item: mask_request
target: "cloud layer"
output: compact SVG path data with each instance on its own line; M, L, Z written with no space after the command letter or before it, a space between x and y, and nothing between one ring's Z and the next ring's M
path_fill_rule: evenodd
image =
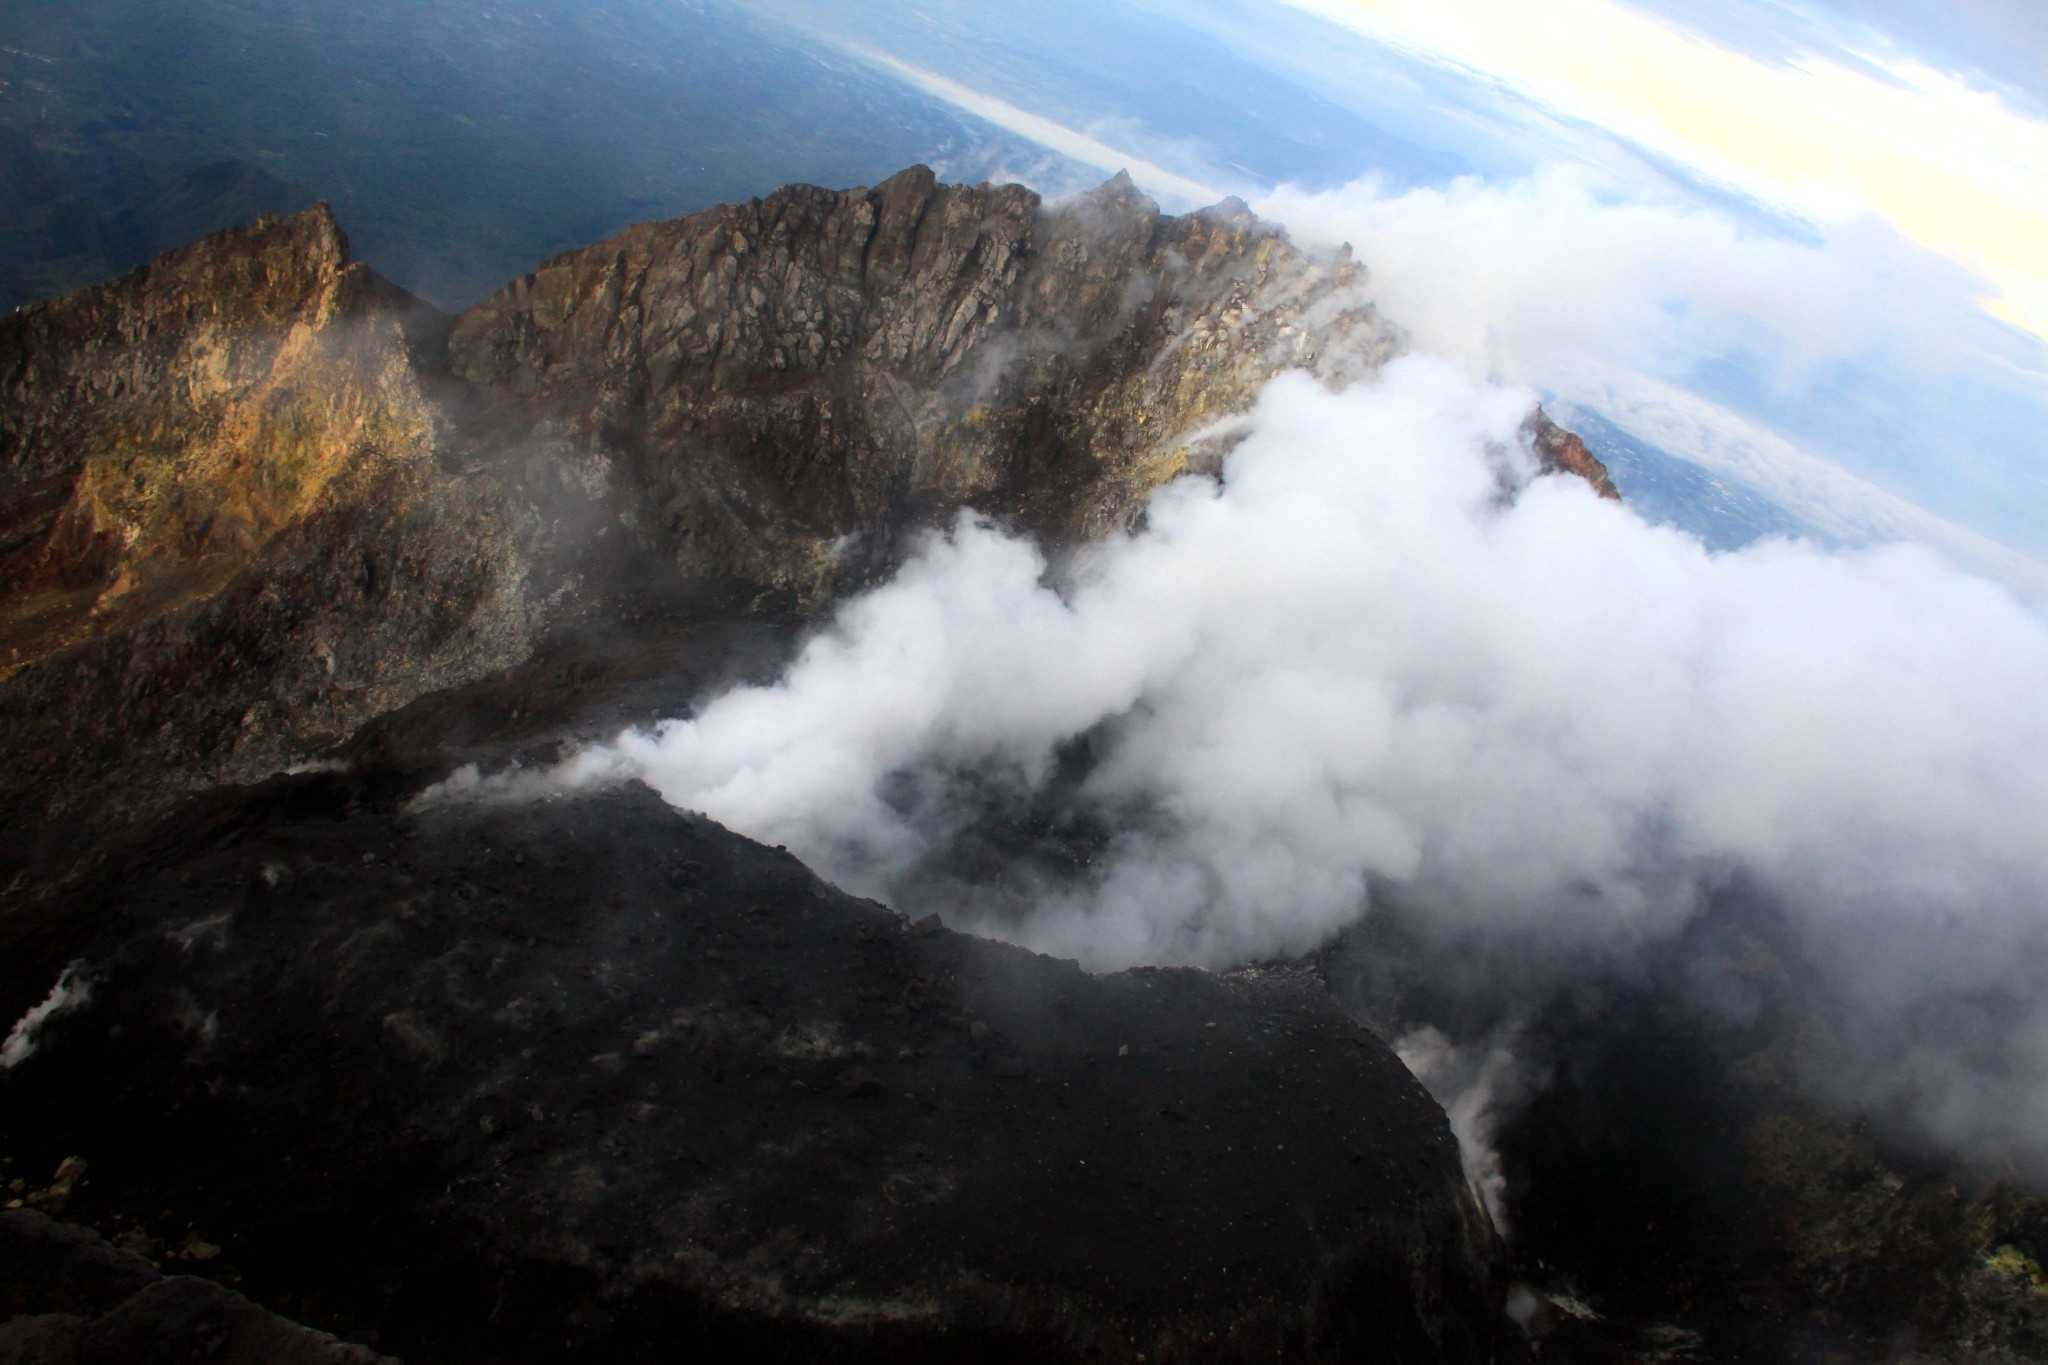
M1997 283L1997 311L2041 335L2048 331L2048 127L1985 91L1916 62L1845 53L1768 62L1714 44L1614 0L1557 0L1539 8L1501 0L1289 0L1329 20L1406 51L1503 82L1540 106L1604 129L1751 197L1829 222L1875 212L1905 236Z
M2029 553L2048 546L2048 470L2038 433L2048 421L2048 381L2035 343L1988 318L1972 300L1982 283L1868 221L1797 235L1786 225L1671 196L1623 192L1587 171L1556 166L1522 179L1383 192L1371 181L1317 194L1278 190L1257 207L1311 242L1350 242L1372 269L1378 304L1412 333L1418 348L1459 361L1473 373L1537 386L1594 409L1645 439L1751 485L1803 518L1848 540L1918 539L2048 601L2048 572Z

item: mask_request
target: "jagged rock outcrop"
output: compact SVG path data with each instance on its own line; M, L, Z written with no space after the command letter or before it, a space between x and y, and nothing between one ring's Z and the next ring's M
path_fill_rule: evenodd
M9 318L0 352L0 467L8 481L5 577L9 614L5 661L10 668L210 594L364 463L405 464L432 452L432 415L410 357L431 315L347 256L346 244L330 216L318 210L288 222L272 220L173 252L127 279L26 309Z
M1532 411L1523 428L1523 432L1537 458L1540 469L1546 473L1565 473L1582 479L1593 487L1600 497L1615 501L1621 501L1621 495L1613 483L1605 464L1590 452L1577 434L1559 427L1540 406Z
M66 821L114 819L222 781L248 781L328 752L372 718L519 662L564 622L618 617L625 601L723 583L791 610L815 610L888 571L912 533L971 505L1061 546L1130 522L1161 482L1218 458L1233 414L1278 370L1304 367L1334 380L1370 372L1398 346L1347 253L1305 253L1236 203L1174 219L1122 178L1050 207L1020 186L943 186L921 166L868 190L792 186L760 200L637 228L553 261L452 321L354 263L326 208L206 238L128 276L0 319L0 717L15 760L0 781L0 821L39 832L45 850L73 843ZM1597 459L1537 410L1526 432L1540 462L1615 493ZM0 849L0 884L38 855Z
M60 838L67 814L114 814L174 792L273 772L419 695L524 657L545 620L550 581L541 519L531 498L512 497L501 470L450 470L461 453L431 392L430 358L446 322L348 259L345 240L323 208L195 243L121 280L0 319L0 715L12 762L0 791L0 818L22 836L7 852L22 855L33 836Z
M886 562L900 532L970 504L1056 540L1088 537L1130 518L1148 492L1187 467L1195 435L1215 419L1247 406L1259 385L1285 367L1363 374L1390 355L1395 335L1364 298L1364 272L1344 254L1304 254L1238 205L1167 219L1122 176L1092 194L1048 208L1023 187L945 186L919 166L873 189L832 192L804 186L675 222L647 224L551 262L458 319L449 341L452 368L487 393L515 395L566 421L578 440L618 456L640 492L644 534L693 574L734 574L815 597L847 583L849 566Z
M1024 188L942 186L920 167L868 191L791 187L760 201L639 228L551 263L452 323L353 262L325 208L208 238L108 285L21 310L0 323L0 707L16 760L0 785L0 818L62 846L66 819L103 819L222 781L247 781L326 751L374 716L525 659L548 629L684 583L737 582L793 608L817 608L889 567L908 533L970 504L1062 542L1132 518L1148 492L1214 447L1201 431L1289 365L1340 375L1372 368L1395 345L1348 257L1303 253L1236 205L1169 219L1124 179L1050 209Z

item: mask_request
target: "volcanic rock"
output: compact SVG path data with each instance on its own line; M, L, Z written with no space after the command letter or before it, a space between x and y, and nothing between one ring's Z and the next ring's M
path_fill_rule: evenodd
M0 1362L17 1365L147 1365L205 1359L227 1365L377 1365L384 1358L268 1312L229 1288L192 1276L163 1276L141 1256L114 1248L86 1228L58 1223L36 1212L0 1211Z
M1232 438L1229 421L1278 370L1303 367L1334 381L1369 373L1399 346L1347 252L1304 252L1238 204L1167 218L1125 178L1049 206L1021 186L944 186L920 166L871 189L787 188L760 200L639 227L552 261L452 321L356 264L326 207L205 238L121 279L0 318L0 716L14 760L0 776L0 821L35 835L0 851L0 880L66 865L104 829L189 792L327 758L372 719L523 662L559 631L637 621L709 595L768 615L815 612L893 568L915 535L970 507L1028 530L1056 549L1131 522L1152 489L1185 470L1213 468ZM1529 432L1540 459L1612 491L1598 462L1538 413Z
M1537 458L1540 469L1546 473L1564 473L1583 479L1603 498L1620 502L1622 496L1612 482L1606 466L1590 452L1577 434L1560 428L1540 406L1532 411L1523 428L1523 432Z
M943 929L916 933L896 913L823 886L797 860L673 811L642 787L522 805L406 805L398 776L295 777L197 804L123 852L129 866L50 905L93 998L45 1024L34 1053L0 1081L0 1148L32 1163L61 1148L92 1160L70 1215L115 1226L170 1208L223 1250L208 1266L306 1321L414 1360L637 1359L679 1343L831 1359L1485 1360L1496 1320L1491 1233L1468 1191L1443 1113L1379 1040L1346 1018L1306 975L1147 970L1110 976ZM39 980L54 964L0 949L0 980Z
M816 1359L1483 1360L1497 1322L1493 1236L1465 1185L1445 1117L1386 1048L1295 973L1134 972L1104 978L841 895L794 862L629 789L520 806L407 804L464 760L543 765L602 729L679 711L736 679L769 676L819 612L891 571L922 534L974 508L1061 550L1135 521L1163 481L1217 467L1258 387L1286 367L1339 381L1371 371L1400 345L1348 254L1301 251L1238 204L1167 218L1125 178L1053 205L1018 187L945 186L920 167L867 190L791 188L567 253L450 320L359 266L325 207L207 238L117 280L0 320L0 829L0 1012L17 1019L67 970L91 985L0 1078L0 1154L40 1173L84 1157L62 1211L347 1338L423 1360L668 1358L678 1345ZM83 1351L115 1308L30 1307L39 1350ZM1528 436L1540 462L1609 488L1595 460L1538 413ZM163 1322L215 1301L175 1276L131 1294Z
M762 200L639 228L556 260L452 322L355 263L325 206L207 238L114 281L0 319L0 716L14 761L0 777L0 821L37 834L0 853L0 878L91 844L94 831L221 781L249 781L326 754L372 718L527 659L551 631L634 616L642 599L736 582L737 600L813 610L888 570L913 534L971 505L1059 540L1081 538L1133 518L1153 487L1221 450L1212 428L1282 367L1307 366L1334 378L1371 369L1397 342L1364 298L1364 272L1344 254L1304 253L1237 205L1169 219L1121 177L1093 194L1049 206L1021 187L945 187L919 167L870 190L785 189Z
M0 791L0 821L60 842L63 816L144 805L160 795L268 774L426 692L508 664L530 652L549 583L506 498L490 484L450 473L420 364L444 323L347 256L345 241L324 208L207 238L111 284L20 310L0 323L0 715L12 759Z
M1153 489L1203 457L1202 429L1249 404L1259 386L1284 367L1342 376L1366 374L1393 353L1396 336L1366 301L1364 271L1344 253L1306 254L1236 204L1169 219L1122 175L1091 194L1047 206L1022 186L946 186L918 166L874 188L835 192L801 186L673 222L647 224L549 263L458 319L448 342L453 369L486 392L532 401L632 472L645 535L694 575L734 575L815 596L886 560L904 530L937 523L967 505L1059 541L1090 537L1130 519Z

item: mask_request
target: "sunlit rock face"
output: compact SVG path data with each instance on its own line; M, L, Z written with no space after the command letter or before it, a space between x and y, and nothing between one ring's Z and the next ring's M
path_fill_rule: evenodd
M1130 519L1148 492L1201 457L1203 427L1248 405L1259 385L1285 367L1359 374L1390 355L1396 337L1364 301L1364 271L1343 254L1306 255L1237 206L1166 218L1122 176L1089 195L1047 206L1022 186L944 186L919 167L875 187L836 193L804 186L674 222L648 224L549 263L458 319L449 342L453 370L485 392L535 403L567 423L576 440L620 457L640 498L643 535L694 574L732 574L815 598L888 558L901 532L969 504L1058 540L1095 534Z
M461 475L426 378L441 319L348 258L345 240L323 208L200 241L111 284L24 309L0 324L0 476L7 480L0 657L0 719L11 739L5 817L15 829L40 830L93 793L98 806L137 806L179 789L262 776L419 694L522 657L542 619L532 518L522 520L494 474Z
M1363 299L1364 270L1340 253L1308 255L1236 206L1170 218L1123 180L1050 207L1022 187L944 187L920 167L869 191L791 187L762 200L650 225L549 263L452 323L356 263L325 208L208 238L110 284L25 309L0 324L0 475L9 485L0 555L0 709L18 756L0 801L24 827L215 783L250 780L316 754L414 697L506 668L562 621L614 615L620 596L690 582L735 581L798 610L819 607L888 569L908 532L972 505L1061 542L1130 521L1148 492L1228 442L1211 428L1288 366L1354 375L1389 355L1397 339Z
M11 668L214 592L365 464L405 467L431 452L431 419L408 350L429 313L348 258L346 242L323 209L286 222L272 220L173 252L125 280L27 309L6 322L4 403L0 417L6 474L26 495L11 499L7 575L11 596L7 663Z
M1541 466L1547 472L1564 472L1584 479L1603 498L1620 502L1621 496L1611 479L1607 467L1593 455L1579 436L1560 427L1539 407L1530 416L1523 429Z

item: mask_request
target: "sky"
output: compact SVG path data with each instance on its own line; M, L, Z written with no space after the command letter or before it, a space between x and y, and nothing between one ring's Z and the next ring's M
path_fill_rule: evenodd
M1349 242L1385 284L1386 310L1425 346L1493 379L1522 383L1763 496L1845 544L1914 539L2040 603L2048 596L2048 20L2012 3L1945 7L1938 24L1893 0L1625 4L1605 0L1137 0L1017 7L920 0L879 9L832 0L759 0L750 7L852 54L935 98L1047 150L1044 163L1001 168L1056 194L1123 168L1173 211L1236 193L1307 242Z
M1996 314L2039 334L2048 331L2048 124L2030 116L1983 79L1931 65L1927 56L1872 40L1866 48L1813 46L1762 57L1718 43L1667 18L1605 0L1553 0L1539 7L1506 0L1290 0L1304 10L1380 42L1500 80L1539 104L1613 131L1766 202L1825 221L1875 213L1907 238L1980 274L1993 287L1986 300Z

